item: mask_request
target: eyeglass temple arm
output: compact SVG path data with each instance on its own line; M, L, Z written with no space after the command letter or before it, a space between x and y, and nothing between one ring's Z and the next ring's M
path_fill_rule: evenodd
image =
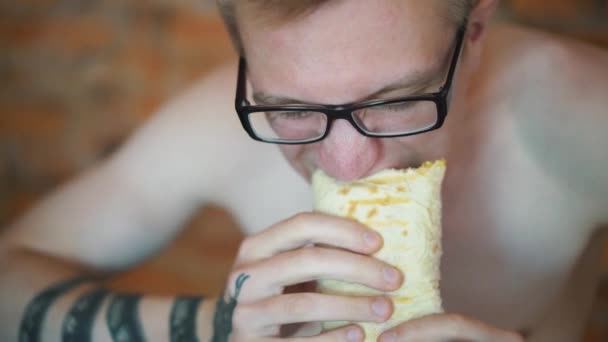
M468 20L466 20L459 29L457 36L457 45L450 62L450 69L448 72L448 78L446 81L444 88L441 89L441 91L448 91L452 83L459 58L462 52L463 48L466 31L468 24Z
M246 83L245 79L246 71L246 62L244 58L240 56L239 63L237 81L237 94L235 104L237 108L245 105L249 105L249 102L246 97Z

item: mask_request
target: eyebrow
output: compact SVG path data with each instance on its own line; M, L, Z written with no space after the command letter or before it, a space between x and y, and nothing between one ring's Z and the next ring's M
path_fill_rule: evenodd
M413 94L423 90L429 86L441 76L443 76L445 67L445 66L438 67L422 72L415 72L393 83L386 86L366 97L354 102L364 102L376 99L379 99L386 94L397 91L409 90ZM298 104L313 105L316 103L312 103L293 98L268 94L264 92L254 92L252 96L256 103L262 105L277 105Z

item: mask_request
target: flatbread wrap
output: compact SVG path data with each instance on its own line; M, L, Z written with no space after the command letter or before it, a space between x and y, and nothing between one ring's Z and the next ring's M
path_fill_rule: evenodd
M365 341L375 341L382 332L405 321L443 311L439 289L441 248L441 187L447 164L443 159L433 162L426 162L418 168L411 168L404 170L385 170L364 179L348 183L333 179L318 169L314 174L312 184L314 199L314 207L316 211L353 219L377 231L384 239L383 247L372 256L390 264L401 270L407 279L398 290L386 293L361 285L333 280L319 280L318 289L320 293L359 296L386 295L394 302L394 313L388 321L383 323L357 323L364 329L366 336ZM324 322L325 331L354 322Z

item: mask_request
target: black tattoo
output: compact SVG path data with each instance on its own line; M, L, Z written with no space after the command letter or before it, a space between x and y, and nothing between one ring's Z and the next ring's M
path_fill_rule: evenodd
M62 342L89 342L92 338L92 330L95 317L101 307L106 296L110 293L108 290L100 289L93 289L80 296L75 302L63 321L62 336Z
M199 305L203 299L203 297L193 296L183 296L181 297L177 297L173 305L170 317L170 332L171 342L199 342L196 332L196 318Z
M145 340L138 313L138 304L141 298L141 294L117 294L112 297L106 313L106 322L114 342L144 342Z
M55 284L42 291L31 300L27 306L23 315L20 325L18 341L23 342L37 342L41 340L41 330L47 311L58 298L67 292L87 281L93 279L90 277L78 277Z
M214 331L211 341L214 342L228 342L228 338L232 330L232 319L234 311L238 303L238 297L245 281L250 278L250 275L242 274L237 279L235 285L235 295L231 297L227 304L224 300L224 295L219 297L216 304L216 312L215 312L213 325Z

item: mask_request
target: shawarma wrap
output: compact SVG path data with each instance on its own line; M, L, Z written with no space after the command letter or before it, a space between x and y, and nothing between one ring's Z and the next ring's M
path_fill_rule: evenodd
M320 212L350 218L368 226L382 235L384 242L383 247L372 256L390 264L401 270L407 278L399 290L384 293L359 284L348 283L332 280L323 280L319 282L319 293L360 296L385 295L392 299L394 306L394 315L385 323L359 323L366 333L365 341L375 341L383 331L408 320L443 311L439 289L441 246L441 186L447 165L443 159L435 162L426 162L420 168L401 170L385 170L364 179L349 183L334 180L318 169L313 176L312 185L314 196L314 209ZM328 322L323 324L325 329L331 329L353 322Z

